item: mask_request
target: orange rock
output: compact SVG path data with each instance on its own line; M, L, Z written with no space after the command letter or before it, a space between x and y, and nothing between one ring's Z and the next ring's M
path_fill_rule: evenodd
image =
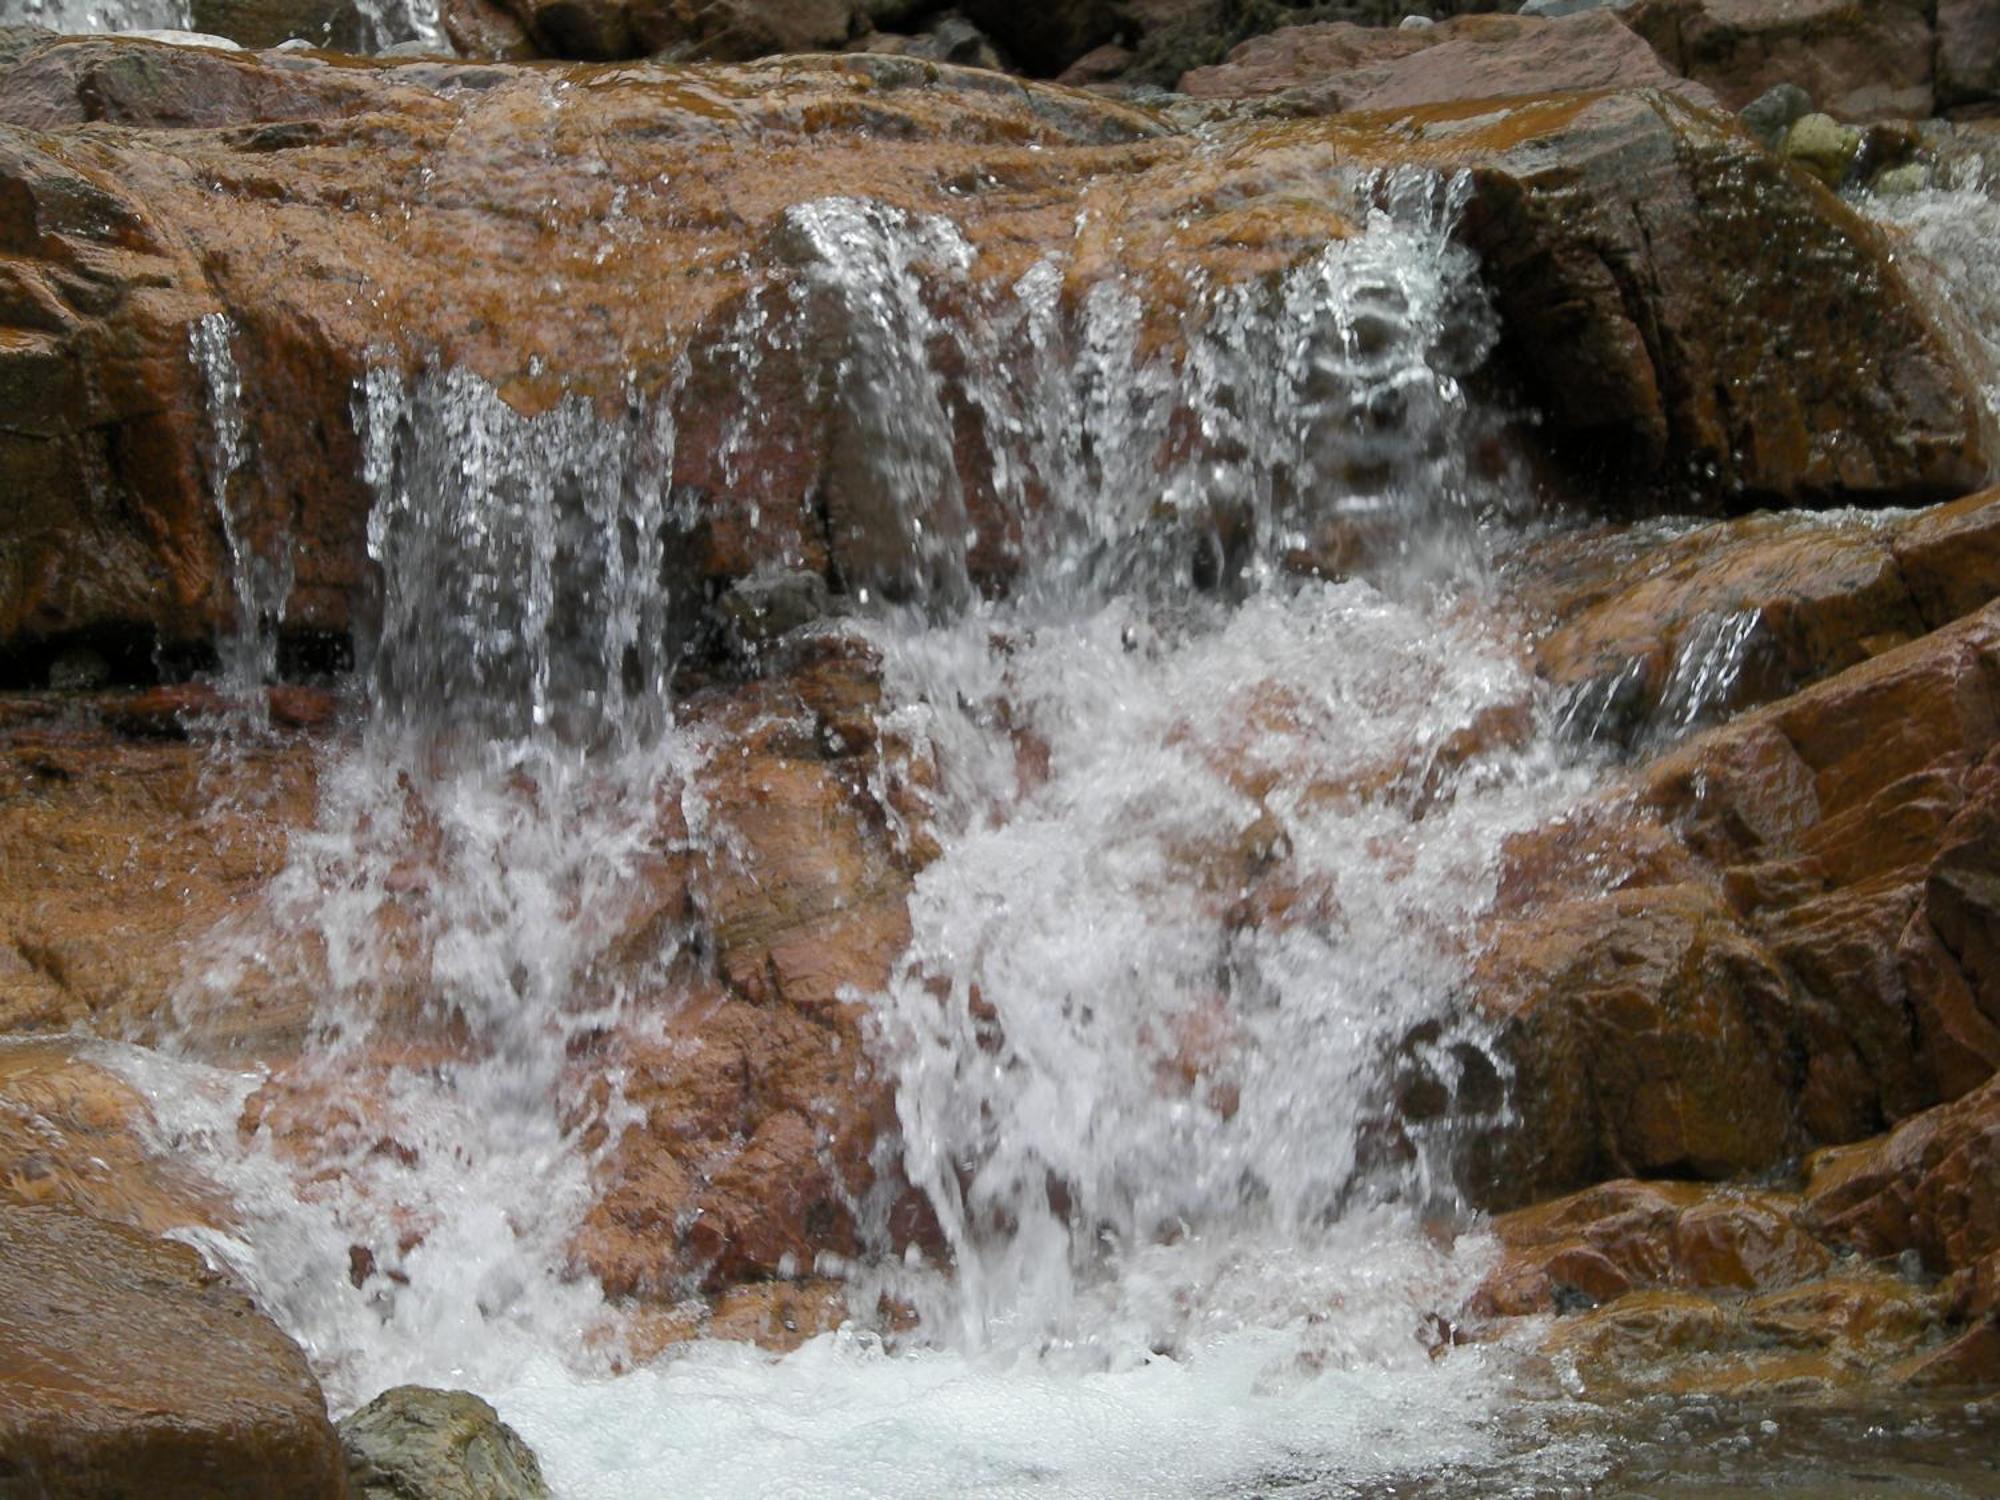
M1240 126L1242 149L1217 150L1144 110L901 57L824 57L703 71L644 65L563 70L225 54L98 37L50 43L0 75L0 192L18 204L0 307L0 388L21 396L0 448L0 477L19 498L0 552L0 657L25 674L80 637L202 649L235 618L225 543L200 460L205 400L188 330L214 313L233 320L251 462L233 476L230 505L253 552L290 555L297 573L282 630L303 640L348 637L371 577L352 390L366 369L465 368L526 416L571 398L622 411L631 399L673 405L679 437L671 483L705 503L677 556L698 599L769 563L816 572L840 587L912 587L923 551L853 462L867 441L832 405L809 401L799 360L764 360L751 390L727 352L744 317L777 309L768 286L796 279L804 249L785 213L829 194L951 219L976 249L973 283L1008 287L1052 246L1068 248L1067 296L1115 274L1141 294L1144 349L1171 346L1195 284L1248 284L1318 252L1353 222L1324 190L1352 165L1471 173L1464 236L1481 251L1509 333L1503 348L1574 457L1629 456L1619 479L1673 484L1713 472L1710 499L1905 499L1961 490L1984 468L1971 384L1870 227L1790 178L1729 124L1664 95L1590 95ZM977 583L1004 588L1022 519L995 505L974 420L957 453ZM1628 308L1597 246L1616 241L1647 303ZM739 446L720 441L726 422L748 408L770 417Z
M20 1040L0 1044L0 1200L67 1209L155 1234L196 1225L221 1226L231 1221L232 1208L212 1186L148 1148L144 1134L152 1119L146 1100L114 1074L76 1054L67 1042Z

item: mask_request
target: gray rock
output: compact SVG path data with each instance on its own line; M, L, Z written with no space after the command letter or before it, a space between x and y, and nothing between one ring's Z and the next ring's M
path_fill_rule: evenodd
M1770 149L1778 149L1793 124L1813 110L1812 97L1798 84L1787 82L1773 86L1741 109L1740 117L1746 127Z
M790 632L821 620L835 612L835 603L823 576L802 569L748 577L735 582L719 602L719 611L739 647L750 652L771 643Z
M1525 0L1519 11L1520 15L1558 18L1591 10L1606 9L1624 10L1632 4L1634 0Z
M351 1500L553 1500L533 1453L487 1402L469 1393L405 1386L388 1390L338 1424L339 1439L347 1457Z
M1919 162L1911 162L1886 169L1877 175L1869 185L1872 192L1882 196L1902 196L1924 191L1931 185L1931 169Z

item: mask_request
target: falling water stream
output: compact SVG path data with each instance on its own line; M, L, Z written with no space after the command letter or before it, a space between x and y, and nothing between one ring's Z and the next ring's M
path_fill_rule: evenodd
M846 1278L854 1317L784 1358L712 1341L625 1369L619 1311L566 1258L602 1153L633 1117L616 1084L591 1093L568 1066L573 1040L623 1021L697 950L697 932L670 926L636 966L610 953L667 825L685 848L726 859L737 835L709 795L727 740L678 716L670 687L692 618L673 581L676 551L711 502L675 491L673 394L519 415L469 373L374 371L354 394L382 589L379 629L359 647L365 725L324 759L318 812L259 911L215 934L177 1001L180 1048L116 1054L153 1101L164 1138L231 1189L237 1222L186 1236L240 1273L307 1350L342 1410L404 1380L478 1389L527 1437L565 1497L1384 1494L1412 1476L1479 1475L1473 1493L1544 1493L1592 1474L1598 1449L1525 1401L1522 1356L1501 1345L1440 1350L1424 1333L1463 1301L1494 1253L1455 1189L1453 1144L1507 1109L1462 989L1504 841L1585 795L1599 769L1558 732L1486 566L1525 489L1490 441L1500 421L1467 390L1496 333L1469 257L1449 241L1450 187L1415 178L1380 184L1366 228L1268 284L1196 288L1171 347L1141 337L1147 308L1116 278L1067 296L1059 258L995 289L954 226L849 198L802 204L780 238L792 267L721 346L749 392L765 362L791 360L890 543L811 632L842 637L880 661L882 728L936 761L926 814L940 851L915 881L909 948L871 1007L876 1058L895 1078L901 1167L937 1215L949 1264L886 1249L814 1268ZM202 1037L249 991L299 998L308 1057L274 1096L264 1072L203 1063ZM228 484L244 445L226 323L198 327L191 349L209 395L207 466L232 545ZM241 628L224 666L248 686L270 675L269 621L283 611L284 559L237 548ZM1420 1035L1419 1060L1459 1103L1426 1123L1398 1119L1390 1077ZM1013 527L1016 571L1003 597L983 597L969 562L989 512ZM952 453L967 420L984 434L995 506L972 506ZM1360 539L1357 566L1313 567L1329 533ZM763 413L745 404L724 442L750 455ZM877 1325L884 1293L915 1311L914 1328ZM1673 710L1698 715L1703 660ZM323 1107L340 1090L365 1091L365 1112Z

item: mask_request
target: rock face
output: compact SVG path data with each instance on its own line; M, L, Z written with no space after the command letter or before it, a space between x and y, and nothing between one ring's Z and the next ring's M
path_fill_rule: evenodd
M342 1497L346 1492L340 1448L303 1354L189 1248L56 1208L0 1206L0 1382L0 1475L9 1494L48 1500L144 1494L174 1500L202 1497Z
M1813 503L1868 495L1872 501L1948 499L1978 486L1986 470L1975 397L1902 285L1879 233L1755 148L1738 127L1667 92L1572 95L1497 111L1483 104L1367 116L1368 127L1395 131L1412 159L1472 172L1475 187L1462 233L1480 252L1503 319L1503 346L1573 456L1630 492L1649 490L1678 507Z
M111 693L95 700L95 713L76 700L12 699L0 759L0 859L8 870L35 870L37 879L0 881L0 1030L55 1031L77 1026L136 1038L153 1037L187 967L189 941L255 900L285 859L287 830L310 822L314 791L313 761L282 740L242 754L231 771L243 800L218 802L211 789L215 771L181 717L199 718L201 699L171 691ZM240 1019L251 1031L276 1022L246 1015Z
M1993 605L1689 742L1647 767L1627 793L1517 844L1481 973L1479 999L1497 1018L1526 1109L1518 1138L1483 1168L1486 1192L1513 1204L1622 1173L1727 1176L1772 1168L1802 1146L1855 1140L1981 1084L2000 1064L2000 1005L1989 974L1990 854L2000 710L1995 691L2000 605ZM1946 529L1966 513L1954 509L1933 519Z
M1981 1313L2000 1308L1991 1274L2000 1268L2000 1108L2000 1076L1958 1099L1910 1119L1883 1139L1823 1154L1810 1168L1805 1197L1806 1212L1819 1233L1832 1242L1869 1258L1892 1257L1914 1251L1935 1274L1974 1273Z
M1641 0L1624 14L1627 24L1647 39L1675 71L1708 87L1730 108L1740 108L1780 82L1804 87L1819 108L1841 120L1925 117L1933 113L1937 97L1933 65L1939 42L1928 19L1932 8L1916 0L1887 0L1859 6L1842 0Z
M831 242L799 230L802 199L866 200L888 214L949 216L974 250L967 288L1012 285L1045 245L1066 245L1070 296L1116 269L1156 287L1142 302L1162 339L1189 305L1191 278L1242 284L1310 254L1349 223L1324 190L1350 162L1470 172L1464 233L1483 253L1508 330L1505 348L1566 444L1601 458L1594 469L1710 503L1909 500L1963 490L1983 464L1970 385L1870 228L1766 160L1736 129L1671 96L1632 93L1247 127L1252 148L1219 156L1142 111L904 59L820 59L693 76L653 67L569 74L424 63L372 68L98 41L48 45L0 78L8 238L0 380L17 414L0 441L0 476L21 501L0 550L0 657L13 680L38 684L70 644L141 662L156 645L198 653L237 617L236 573L291 571L280 635L336 643L366 625L372 581L354 391L363 377L451 367L479 374L525 419L569 401L673 408L675 491L706 498L702 531L676 547L686 594L720 591L765 563L823 573L835 588L910 589L925 569L908 517L885 512L865 433L835 434L798 399L811 370L767 360L746 394L734 349L754 285L812 276ZM941 522L985 540L967 561L975 582L1005 583L1018 523L991 512L977 436L958 454L967 515ZM727 434L740 403L770 414L750 452ZM224 320L208 360L236 367L205 373L190 348L203 319ZM218 424L241 420L243 450L232 463L214 448ZM233 562L216 495L225 495L243 561ZM1075 236L1079 208L1118 234ZM155 129L78 132L89 121ZM583 311L551 320L548 298Z
M1564 90L1671 85L1676 79L1650 47L1608 11L1592 11L1555 22L1509 15L1473 15L1422 28L1387 30L1337 23L1284 28L1243 43L1220 65L1188 71L1179 82L1181 90L1197 98L1258 98L1277 95L1289 106L1322 113L1390 109L1474 99L1541 94Z
M163 1161L145 1143L144 1133L154 1122L146 1101L134 1088L63 1040L22 1039L0 1044L0 1203L59 1208L156 1234L195 1225L220 1226L230 1222L229 1208L209 1187L173 1163Z
M533 1453L485 1400L466 1392L403 1386L388 1390L339 1423L339 1440L348 1462L349 1493L357 1500L549 1500L550 1493Z

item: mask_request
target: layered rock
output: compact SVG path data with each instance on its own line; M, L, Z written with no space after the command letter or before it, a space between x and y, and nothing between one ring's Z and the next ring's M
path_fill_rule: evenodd
M2000 594L2000 491L1985 491L1942 507L1864 527L1801 516L1764 515L1692 531L1624 558L1616 538L1564 539L1517 563L1561 623L1536 646L1539 671L1568 692L1570 724L1592 738L1629 741L1648 730L1677 729L1773 700L1950 623Z
M341 1497L347 1493L341 1453L321 1395L301 1351L190 1248L58 1208L0 1205L0 1421L0 1469L11 1492L26 1497L105 1497L142 1493L173 1500L179 1497Z
M1500 1217L1494 1224L1503 1259L1470 1301L1468 1316L1489 1335L1521 1315L1567 1314L1546 1337L1549 1352L1580 1368L1586 1387L1600 1394L1653 1390L1738 1394L1824 1392L1859 1386L1925 1389L1987 1386L2000 1377L2000 1220L1991 1209L2000 1183L2000 1088L1991 1082L1961 1099L1920 1113L1886 1136L1821 1153L1808 1163L1801 1190L1714 1188L1683 1182L1616 1181Z

